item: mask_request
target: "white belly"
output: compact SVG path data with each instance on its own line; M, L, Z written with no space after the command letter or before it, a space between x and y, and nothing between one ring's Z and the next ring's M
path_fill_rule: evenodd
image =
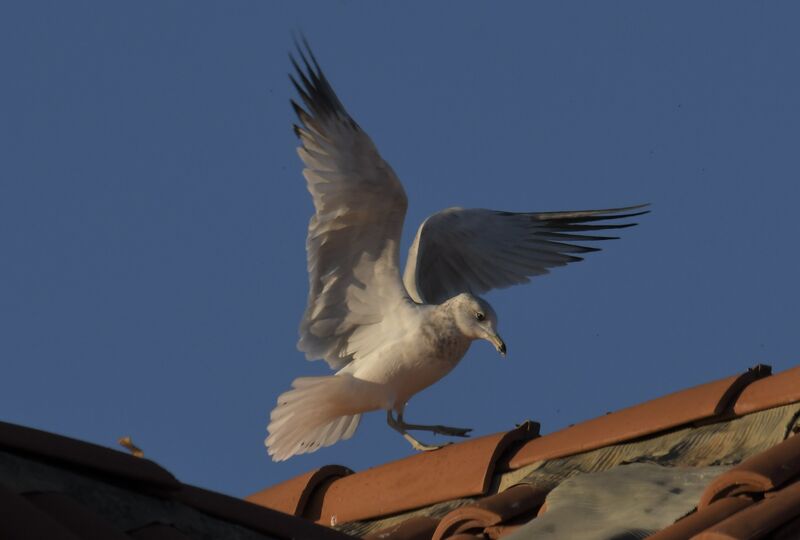
M458 363L469 348L470 340L464 338L434 341L426 338L423 332L411 332L400 339L379 348L366 357L357 359L343 369L340 373L348 373L356 378L381 387L379 403L375 403L375 408L396 409L403 406L412 396L436 382L449 373Z

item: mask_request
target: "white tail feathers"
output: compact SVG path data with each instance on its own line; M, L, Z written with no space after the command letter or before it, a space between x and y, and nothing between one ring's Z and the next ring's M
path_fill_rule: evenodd
M269 434L265 442L269 454L274 461L283 461L295 455L313 452L320 448L329 446L341 440L349 439L354 433L359 423L361 415L355 414L348 402L352 397L351 376L333 376L320 377L304 377L293 380L292 389L279 396L277 405L270 414Z

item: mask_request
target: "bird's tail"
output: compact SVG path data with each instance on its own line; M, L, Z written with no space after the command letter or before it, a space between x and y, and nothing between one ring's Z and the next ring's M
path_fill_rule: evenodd
M347 404L352 398L352 387L351 376L303 377L295 379L292 384L292 389L279 396L277 406L271 411L268 433L265 443L269 454L274 461L283 461L295 455L313 452L320 448L329 446L341 440L349 439L354 433L359 423L361 414L355 414Z

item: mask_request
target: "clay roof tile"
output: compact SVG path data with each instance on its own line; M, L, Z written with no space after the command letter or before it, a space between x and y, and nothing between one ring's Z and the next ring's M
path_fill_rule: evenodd
M90 443L42 431L0 421L0 446L14 451L33 454L55 461L102 473L115 478L140 485L145 484L154 489L170 491L180 489L180 484L173 475L152 461Z
M686 540L731 516L752 504L753 500L746 497L731 497L722 499L683 518L672 525L648 537L648 540Z
M503 492L482 499L472 505L457 508L443 517L433 535L432 540L440 540L449 538L453 535L478 529L482 531L489 527L496 526L513 518L527 514L534 514L541 506L549 490L540 487L527 484L521 484L512 487Z
M774 496L768 497L738 512L694 537L694 540L732 540L761 538L790 522L800 514L800 481L776 492Z
M346 476L354 472L348 468L337 465L327 465L250 495L245 498L249 502L296 516L302 516L309 498L315 489L326 480Z
M776 529L776 530L770 540L797 540L800 536L800 517L798 517Z
M699 504L701 508L723 497L744 493L763 492L776 489L783 485L790 479L800 474L800 436L794 435L767 450L747 459L732 469L719 476L707 487L702 496Z
M438 519L428 516L419 515L410 518L398 524L380 530L365 536L363 540L430 540L439 522Z
M766 409L800 401L800 365L775 375L754 382L746 388L737 399L734 410L737 415L742 415Z
M511 525L500 525L488 527L484 530L484 535L491 540L497 540L509 535L521 528L525 524L515 524Z
M304 515L325 525L368 519L397 513L453 499L486 494L489 487L497 461L512 443L536 436L538 432L527 423L514 430L484 437L445 447L437 451L421 453L331 481L320 485L310 500Z
M693 422L708 419L725 413L744 388L752 382L769 374L769 366L757 366L742 374L729 377L674 393L642 404L617 411L529 441L510 459L509 466L514 469L539 461L580 453L645 436Z

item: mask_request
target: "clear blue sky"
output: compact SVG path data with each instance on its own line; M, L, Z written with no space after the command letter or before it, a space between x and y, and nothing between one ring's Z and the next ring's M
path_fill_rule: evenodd
M124 434L184 481L240 496L329 462L360 469L411 454L409 445L385 425L383 413L368 415L353 440L278 465L268 460L262 441L274 399L296 376L327 373L325 363L307 363L294 346L307 292L304 242L311 206L295 152L287 58L294 29L305 32L339 96L404 181L410 200L405 247L424 216L450 205L476 206L515 211L581 209L652 202L654 211L603 251L523 287L490 293L510 355L501 360L488 343L477 343L454 373L410 402L408 420L473 427L479 435L508 429L526 418L539 420L545 432L765 362L784 370L800 359L797 232L800 114L800 7L791 2L436 3L120 2L5 1L0 7L0 418L111 446Z

